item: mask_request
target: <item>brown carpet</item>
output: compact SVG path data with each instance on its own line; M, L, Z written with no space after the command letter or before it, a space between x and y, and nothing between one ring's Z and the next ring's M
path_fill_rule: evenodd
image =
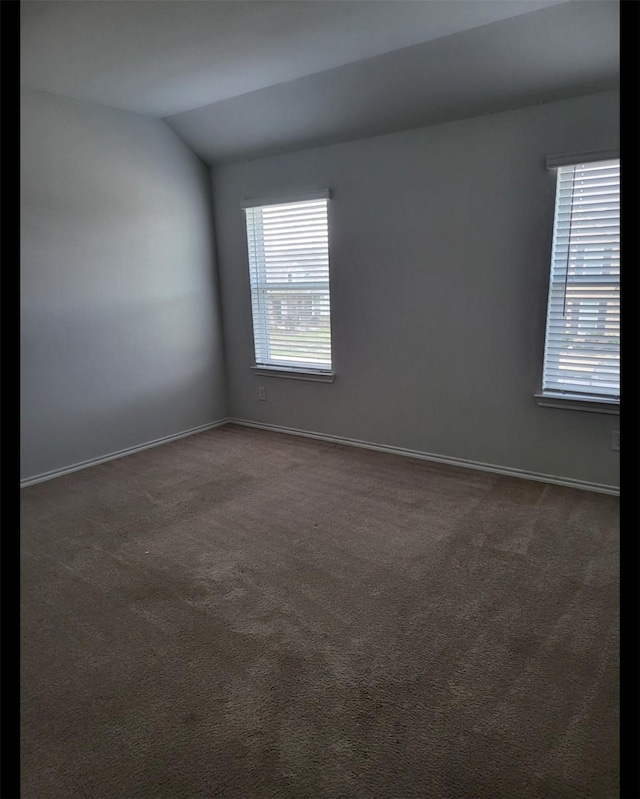
M22 799L350 798L411 799L614 799L618 794L618 500L614 497L229 425L22 490Z

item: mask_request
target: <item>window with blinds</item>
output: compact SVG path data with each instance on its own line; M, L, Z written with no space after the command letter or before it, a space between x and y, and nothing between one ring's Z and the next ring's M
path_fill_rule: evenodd
M610 401L620 399L620 162L618 157L604 160L558 166L551 268L543 375L543 394Z
M332 366L331 347L328 234L327 207L329 192L322 191L295 201L261 205L245 204L256 366L261 366L330 372Z

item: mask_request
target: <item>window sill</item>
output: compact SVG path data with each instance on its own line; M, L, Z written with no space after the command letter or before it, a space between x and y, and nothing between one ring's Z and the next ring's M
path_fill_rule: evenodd
M255 365L250 368L257 375L273 377L320 382L333 383L335 379L335 372L318 370L297 368L269 366L261 366Z
M547 407L590 412L619 415L620 411L620 405L619 400L603 398L596 400L586 395L580 395L568 396L570 395L536 393L534 396L538 405L542 407Z

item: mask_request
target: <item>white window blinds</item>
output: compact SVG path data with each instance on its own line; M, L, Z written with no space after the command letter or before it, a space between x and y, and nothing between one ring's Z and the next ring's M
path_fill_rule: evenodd
M315 199L249 207L245 207L246 217L256 365L325 371L331 371L331 350L327 192Z
M551 268L543 376L543 393L610 398L618 398L620 391L620 338L620 158L562 166L558 168Z

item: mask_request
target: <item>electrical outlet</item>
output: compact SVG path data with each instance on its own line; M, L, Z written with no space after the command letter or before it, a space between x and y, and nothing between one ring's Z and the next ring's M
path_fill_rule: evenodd
M611 439L611 449L616 451L620 451L620 431L613 431Z
M258 399L261 401L266 401L266 388L261 386L262 387L258 387Z

